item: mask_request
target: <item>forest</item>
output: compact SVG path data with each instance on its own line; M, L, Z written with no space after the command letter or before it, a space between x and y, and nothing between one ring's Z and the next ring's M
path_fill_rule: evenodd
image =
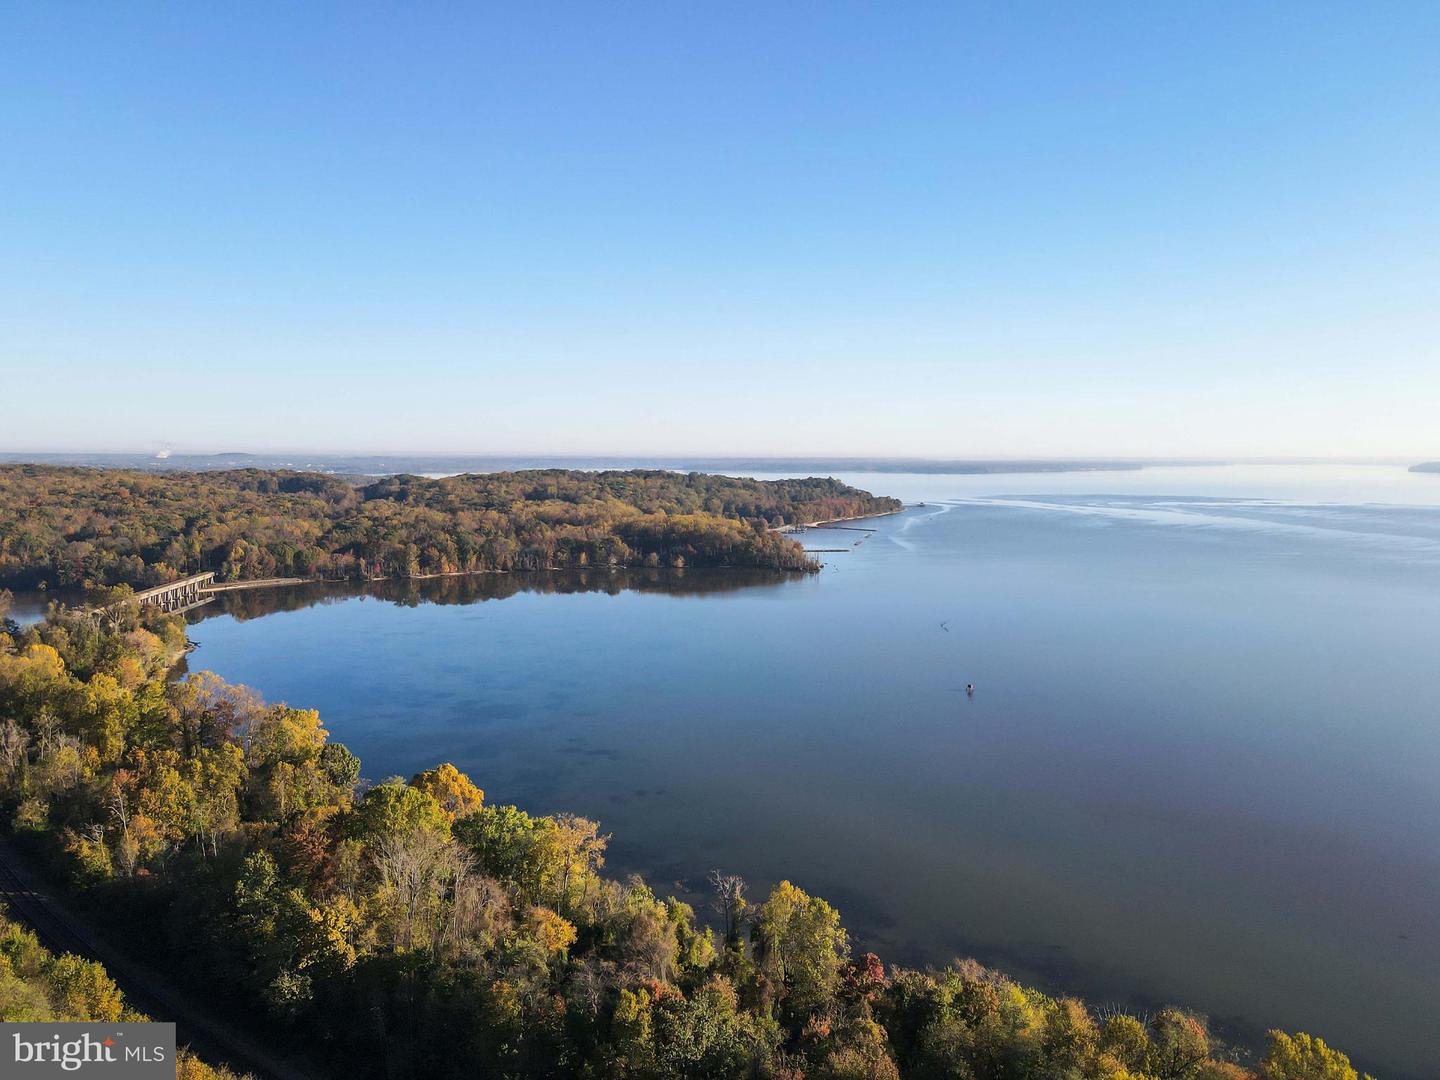
M187 644L183 621L129 604L89 614L54 607L48 620L26 627L0 621L0 825L48 868L103 931L141 951L179 985L252 1024L271 1045L304 1055L317 1076L625 1080L1258 1080L1357 1080L1349 1059L1317 1037L1273 1031L1258 1058L1222 1044L1201 1016L1173 1007L1136 1015L1041 992L963 958L937 970L906 970L855 948L834 906L787 880L758 897L738 875L715 871L711 908L700 912L634 878L618 882L604 873L608 838L597 822L568 813L542 817L489 797L473 779L444 762L414 776L364 783L359 759L326 732L315 710L274 703L205 671L172 677ZM120 1009L103 970L83 969L87 996L69 996L78 960L48 957L22 929L0 924L0 1019Z
M33 589L128 585L143 588L209 570L221 581L282 577L329 579L407 578L473 572L595 567L738 567L806 571L817 565L779 526L896 511L902 504L825 478L766 481L658 470L596 472L553 469L429 479L412 475L353 481L326 474L247 469L200 473L156 473L33 465L0 466L0 586Z

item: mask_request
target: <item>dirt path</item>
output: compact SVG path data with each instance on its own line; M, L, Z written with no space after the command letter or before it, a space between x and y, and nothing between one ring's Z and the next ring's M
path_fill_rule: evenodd
M804 522L787 525L768 527L768 532L784 533L811 528L820 528L824 527L841 528L837 523L841 522L866 520L899 514L913 508L907 505L898 510L884 511L847 517L843 517L811 522ZM876 531L874 530L853 530L857 531Z

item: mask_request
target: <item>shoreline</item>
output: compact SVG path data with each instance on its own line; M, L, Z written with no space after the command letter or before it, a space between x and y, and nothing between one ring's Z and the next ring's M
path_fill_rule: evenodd
M795 523L776 527L769 527L768 531L775 533L788 533L799 529L812 528L818 528L842 522L869 520L904 513L916 507L907 505L896 510L833 518L812 522Z

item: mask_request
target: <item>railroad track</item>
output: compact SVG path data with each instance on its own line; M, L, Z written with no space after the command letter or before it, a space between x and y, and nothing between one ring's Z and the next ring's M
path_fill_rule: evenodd
M32 929L45 947L55 954L71 953L95 960L92 949L65 922L55 915L39 896L18 875L11 864L12 852L0 848L0 894L13 914Z
M158 976L144 971L103 943L38 887L13 848L0 842L0 894L13 916L34 931L41 943L56 955L69 953L102 963L122 990L129 1004L154 1019L176 1022L177 1042L211 1063L222 1063L239 1072L250 1074L258 1080L316 1080L306 1070L273 1055L224 1023L202 1014L199 1009L162 985Z

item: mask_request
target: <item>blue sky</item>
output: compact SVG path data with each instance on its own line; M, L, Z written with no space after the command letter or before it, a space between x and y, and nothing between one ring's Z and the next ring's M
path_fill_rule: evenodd
M985 456L1440 455L1440 4L1221 4L10 4L0 7L0 449L320 450Z

